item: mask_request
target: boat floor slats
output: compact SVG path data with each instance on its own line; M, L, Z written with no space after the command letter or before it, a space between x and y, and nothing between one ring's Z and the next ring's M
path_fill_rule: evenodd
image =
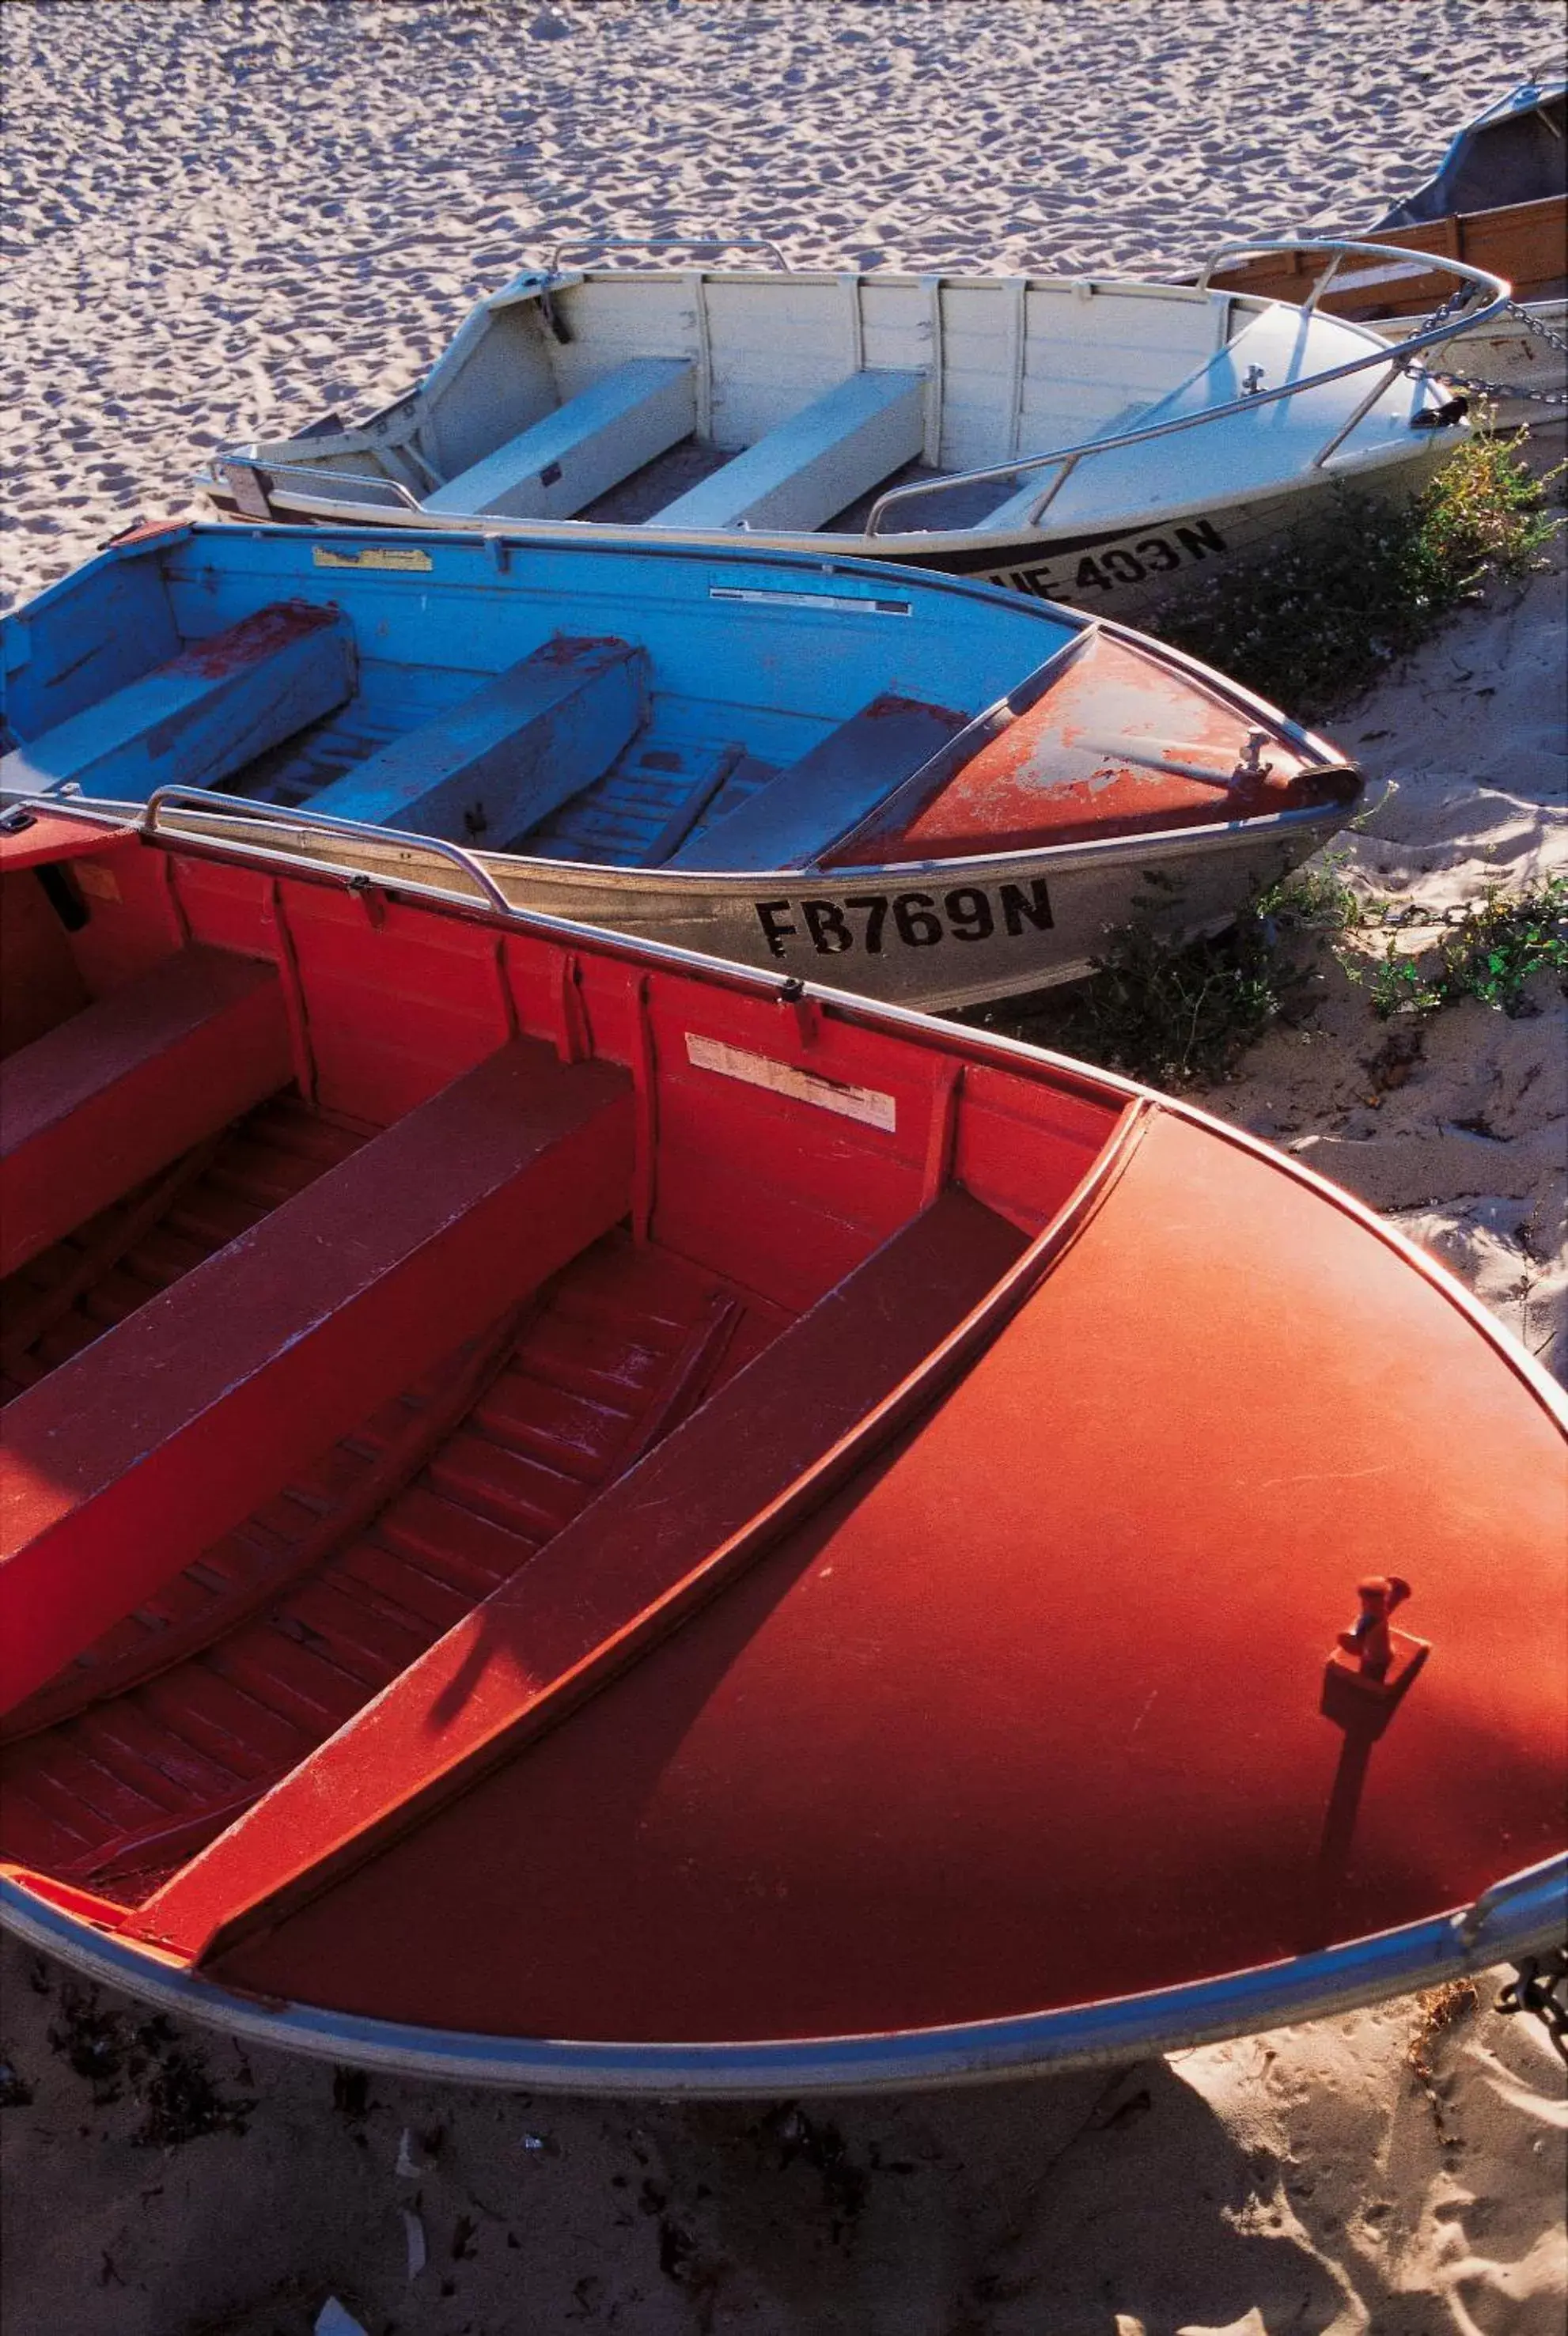
M125 1893L162 1878L173 1852L187 1855L351 1717L579 1514L642 1434L657 1438L703 1395L717 1360L714 1328L741 1310L711 1275L640 1250L614 1233L564 1272L532 1310L508 1318L505 1348L483 1355L492 1375L476 1391L478 1340L392 1406L412 1426L461 1387L469 1403L416 1477L363 1523L352 1504L369 1468L359 1436L345 1439L305 1474L336 1490L346 1527L298 1578L298 1540L272 1529L286 1504L310 1533L313 1514L293 1484L100 1640L33 1700L44 1720L0 1750L8 1853ZM181 1643L168 1664L116 1689L113 1678L195 1627L206 1630L204 1644ZM579 1392L586 1383L615 1394L604 1403ZM28 1727L27 1706L8 1725Z
M408 829L469 844L483 837L497 844L521 835L609 769L647 718L648 667L646 651L618 639L556 637L472 692L441 716L404 733L313 797L313 811L374 824Z
M534 1455L520 1447L522 1438L511 1443L463 1431L450 1441L429 1470L431 1487L452 1504L505 1533L525 1554L560 1526L574 1511L581 1495L581 1478L545 1468ZM541 1430L534 1450L548 1449L548 1438Z
M0 759L0 787L34 793L69 781L88 796L138 800L161 786L214 786L253 758L345 702L355 687L355 664L351 628L339 611L293 602L265 607L115 692Z
M812 530L910 460L920 451L925 433L926 380L916 373L856 372L814 400L657 513L653 527L700 530L754 528Z
M225 1676L214 1661L185 1665L169 1685L157 1679L137 1692L137 1704L152 1727L211 1753L215 1759L235 1762L248 1754L258 1775L280 1772L304 1754L317 1738L316 1724L305 1724L248 1692L238 1679Z
M476 1416L488 1434L501 1433L567 1475L590 1482L606 1465L625 1434L630 1415L618 1406L586 1397L569 1388L521 1371L511 1371L493 1390Z
M743 750L732 742L677 746L638 742L597 784L574 796L528 834L526 848L532 854L628 867L660 867L708 809L743 757Z
M910 779L967 725L968 714L886 693L840 725L799 760L786 766L735 808L700 829L672 854L667 865L681 868L779 870L810 864L847 831L868 816L891 790Z
M419 1617L431 1630L441 1632L459 1621L472 1601L472 1593L405 1559L375 1538L367 1538L352 1545L343 1555L340 1567L344 1575L394 1608Z
M567 519L689 434L696 425L696 366L687 359L643 357L624 362L495 450L456 474L424 500L426 510L443 514L495 514L531 519Z
M463 1504L455 1488L450 1495L440 1489L437 1479L443 1458L439 1455L423 1481L376 1523L373 1537L389 1550L443 1579L482 1595L528 1558L537 1545L537 1538L508 1529Z

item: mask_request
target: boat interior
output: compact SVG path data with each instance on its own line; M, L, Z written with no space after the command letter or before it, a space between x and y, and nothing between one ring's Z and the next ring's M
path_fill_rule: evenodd
M710 1558L874 1420L970 1320L993 1320L1039 1235L1106 1155L1126 1107L1092 1077L1048 1063L965 1067L923 1028L903 1036L778 999L757 978L650 965L631 949L371 891L209 845L167 845L85 817L13 815L0 843L5 1015L0 1205L7 1548L0 1572L0 1852L63 1903L177 1941L218 1918L195 1860L362 1716L433 1650L508 1599L538 1710L586 1689ZM397 1798L479 1708L462 1695L423 1710L414 1747L380 1781Z
M1439 221L1455 213L1475 214L1568 193L1568 86L1560 75L1522 85L1460 131L1434 177L1389 212L1380 226L1395 227Z
M448 524L508 519L637 524L702 537L733 530L859 539L880 494L954 475L953 487L902 507L897 529L1019 536L1050 478L1041 473L970 482L963 474L1195 412L1367 354L1351 327L1218 290L1075 279L622 268L524 275L477 307L419 388L355 429L328 416L301 438L237 450L297 473L268 476L280 511L299 484L342 504ZM1187 434L1180 485L1198 498L1232 484L1241 458L1261 483L1291 475L1361 393L1341 385L1273 407L1266 429ZM1141 512L1174 499L1163 450L1139 447L1089 460L1061 483L1052 523L1119 505ZM1424 392L1404 383L1358 424L1357 449L1404 428Z
M0 763L0 790L24 795L67 788L98 800L141 801L161 787L216 788L229 796L570 863L663 871L848 865L969 854L1277 812L1339 796L1306 737L1260 725L1256 708L1154 648L1013 595L979 598L931 579L888 580L885 572L590 547L211 528L172 530L123 548L7 621L3 637L11 749Z

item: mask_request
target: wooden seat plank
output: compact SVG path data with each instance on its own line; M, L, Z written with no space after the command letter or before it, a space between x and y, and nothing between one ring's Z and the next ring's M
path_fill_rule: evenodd
M0 1072L0 1275L9 1273L289 1082L292 1068L286 1004L276 968L201 945L174 953L145 974L94 1002L8 1057Z
M13 1708L144 1598L164 1585L324 1449L612 1226L630 1204L634 1142L630 1077L614 1066L562 1063L539 1042L518 1040L485 1059L15 1399L9 1410L0 1492L0 1711Z
M354 642L348 620L336 609L290 601L259 609L9 753L0 762L0 789L37 793L69 782L88 797L140 800L161 786L214 786L248 762L344 703L356 686Z
M919 373L862 372L852 374L660 511L649 526L705 531L724 529L814 530L920 453L924 440L926 382Z
M623 364L429 494L424 507L433 512L542 519L568 518L692 433L696 420L696 368L687 359L640 358Z
M276 1914L299 1888L311 1893L557 1720L619 1665L632 1660L755 1555L774 1505L921 1363L1019 1258L1026 1237L977 1202L953 1190L905 1226L585 1508L498 1590L145 1907L136 1927L196 1954L239 1913Z
M810 752L749 794L736 808L707 824L663 861L665 868L771 871L811 865L850 829L860 824L893 789L904 784L964 727L969 716L945 707L887 693L823 737Z
M508 843L608 771L647 718L648 667L646 651L618 640L555 638L479 689L443 716L401 735L315 796L312 810L368 823L406 828L468 844L482 838Z

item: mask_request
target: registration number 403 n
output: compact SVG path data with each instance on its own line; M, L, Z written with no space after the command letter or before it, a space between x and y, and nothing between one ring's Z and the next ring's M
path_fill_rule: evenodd
M893 949L924 949L952 942L975 944L999 933L1017 939L1029 930L1048 930L1054 922L1046 881L1037 877L1027 882L1008 882L996 887L964 885L947 890L849 894L833 899L783 898L753 903L768 949L774 958L786 958L792 942L807 943L819 956L860 952L874 957Z

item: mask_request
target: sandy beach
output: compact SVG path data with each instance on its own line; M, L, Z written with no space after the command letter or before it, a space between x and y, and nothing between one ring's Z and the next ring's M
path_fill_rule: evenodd
M39 589L131 521L190 510L189 475L216 443L370 409L404 389L447 341L473 296L584 233L769 237L795 262L1179 273L1223 238L1368 220L1431 170L1458 121L1553 58L1561 13L1534 0L1089 0L1078 8L979 0L503 5L41 0L0 10L6 89L0 585L6 606ZM6 2329L16 2336L307 2336L332 2296L371 2336L535 2336L612 2327L624 2336L1557 2336L1568 2295L1564 2066L1538 2025L1493 2010L1501 1973L1438 2005L1415 2000L1115 2071L916 2098L694 2107L455 2092L266 2055L90 1991L6 1942L0 1961ZM1205 1103L1347 1186L1439 1255L1559 1377L1568 1378L1568 1013L1548 980L1516 1020L1470 1000L1429 1017L1396 1061L1366 994L1330 963L1309 1023L1276 1030ZM1463 617L1331 724L1368 771L1369 813L1337 849L1349 882L1438 912L1568 864L1561 555Z

